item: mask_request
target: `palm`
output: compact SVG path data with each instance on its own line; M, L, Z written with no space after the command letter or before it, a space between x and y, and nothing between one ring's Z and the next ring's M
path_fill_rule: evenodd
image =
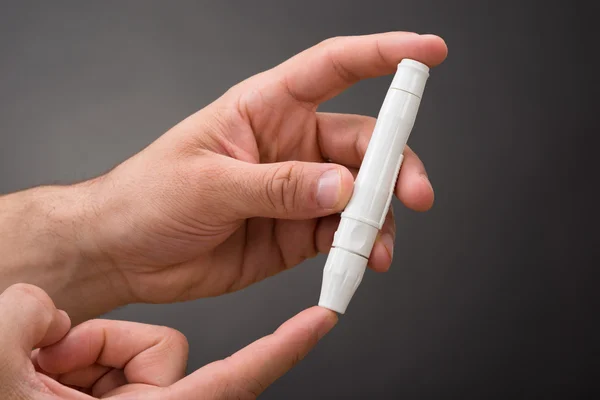
M273 69L255 76L234 87L218 100L181 123L159 140L168 147L173 143L183 141L188 148L200 148L248 163L272 163L288 161L317 162L331 161L353 170L359 167L375 122L374 118L354 115L316 113L317 106L338 94L357 80L392 73L402 57L413 57L432 65L441 62L446 54L445 44L436 37L419 40L420 36L406 35L404 44L397 36L383 34L321 44L302 53ZM162 242L169 233L154 231L151 239L137 246L144 259L137 258L135 269L139 300L157 302L184 300L216 295L240 289L292 266L329 249L337 223L337 215L327 215L321 218L291 219L250 218L206 222L210 215L197 207L197 198L189 198L183 210L176 211L189 221L182 236L179 231L165 247ZM431 187L419 180L425 169L411 150L406 156L398 185L405 186L399 197L410 209L428 209L433 199ZM374 256L375 248L370 261L375 269L386 270L391 260L388 252L380 249L380 256ZM152 224L163 230L165 220L151 219ZM388 220L386 229L393 231L393 222ZM164 211L174 221L173 211ZM199 224L211 229L198 229ZM198 215L205 219L198 222Z
M202 240L199 245L198 240L191 240L168 256L169 260L185 259L180 263L168 262L149 276L148 287L156 288L166 282L171 282L170 277L184 276L188 277L183 287L178 286L162 287L160 301L187 300L200 297L218 295L240 289L297 264L326 250L318 247L319 242L328 244L333 239L324 237L315 240L319 226L328 228L326 234L332 235L331 227L335 224L335 217L328 217L319 225L320 219L290 220L263 218L251 218L238 223L227 224L217 233ZM318 146L316 113L297 104L283 94L256 92L257 96L239 101L247 102L245 110L247 119L234 112L227 113L225 125L235 133L235 154L242 154L243 161L255 163L268 163L293 160L317 162L324 161ZM234 98L226 96L221 100L233 103L226 108L233 110ZM270 104L263 99L279 97L277 104ZM156 302L156 290L152 298ZM273 90L269 88L260 88L266 91Z
M223 262L218 262L219 267L209 270L216 275L214 281L221 283L205 289L201 285L196 289L204 293L210 290L217 294L239 289L298 264L307 259L316 256L320 250L316 240L317 232L321 218L297 220L262 218L253 218L245 220L238 229L232 232L227 241L215 248L214 253L217 258L224 258ZM312 162L325 162L318 145L317 134L317 115L314 110L305 108L284 93L283 94L275 84L257 88L249 94L242 92L239 101L242 116L247 118L235 118L229 125L240 133L235 144L240 152L251 155L250 162L270 163L294 160ZM234 253L238 262L227 262L230 252Z

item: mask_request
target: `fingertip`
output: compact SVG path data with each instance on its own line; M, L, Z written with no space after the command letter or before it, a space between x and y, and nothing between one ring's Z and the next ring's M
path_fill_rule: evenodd
M338 323L338 315L333 311L324 307L318 306L313 306L302 311L279 327L278 332L296 332L299 327L301 326L305 328L308 327L316 334L318 341L326 334Z
M319 323L317 326L317 334L319 340L333 329L334 326L338 323L339 319L338 315L336 312L321 306L314 306L319 309L320 316L321 318Z
M340 211L346 206L350 199L352 195L354 186L354 177L351 171L347 168L343 166L339 166L339 171L341 179L341 191L340 200L337 209Z
M428 51L430 55L429 64L430 67L434 67L440 64L447 58L448 54L448 46L443 38L437 35L433 34L422 34L420 37L427 40Z
M337 313L325 307L320 306L316 305L309 308L303 311L297 315L297 317L304 314L310 314L314 320L326 320L331 319L334 323L337 322Z
M72 323L70 318L68 314L65 310L59 309L57 311L60 316L58 318L62 319L61 320L61 323L68 326L70 328Z
M427 210L431 209L432 208L435 201L435 190L434 190L430 180L429 180L427 176L423 177L423 178L426 182L427 190L426 188L428 199L429 200Z
M380 239L375 242L369 260L369 267L374 271L380 273L386 272L390 269L392 260L392 255L383 243L381 239Z
M354 180L351 172L346 167L339 165L333 167L330 165L325 165L325 170L322 170L323 165L319 165L317 168L320 174L315 184L316 191L315 192L316 203L321 210L327 213L327 215L340 211L344 208L349 201L352 194Z
M428 211L433 206L434 198L434 190L428 178L425 174L419 174L415 176L410 176L410 179L400 180L399 181L396 187L396 195L401 202L407 207L413 211L422 212Z
M57 331L61 333L60 337L61 339L68 333L71 328L72 322L67 312L61 309L57 309L55 317L57 326Z
M41 348L52 345L58 342L66 336L69 331L71 327L71 321L67 313L63 310L55 309L53 313L52 320L43 339L38 343L37 342L36 347Z
M320 314L321 314L323 319L326 320L334 325L338 322L338 314L334 311L325 307L319 306L314 306L314 308L318 309Z
M424 212L429 210L432 208L434 201L434 191L431 183L429 178L424 174L419 175L419 180L415 184L415 201L416 199L414 210L417 211Z
M380 241L381 245L383 245L384 249L387 254L388 260L390 264L393 259L394 245L394 240L391 234L389 233L385 233L381 236Z

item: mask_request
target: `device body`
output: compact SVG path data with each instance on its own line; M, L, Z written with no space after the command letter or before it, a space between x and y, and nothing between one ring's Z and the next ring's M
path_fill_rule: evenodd
M380 110L375 127L355 182L352 196L341 216L341 221L335 234L333 243L324 268L319 305L337 312L343 314L362 280L372 248L388 212L399 172L402 164L404 148L412 130L429 73L429 67L414 60L404 59L400 63Z

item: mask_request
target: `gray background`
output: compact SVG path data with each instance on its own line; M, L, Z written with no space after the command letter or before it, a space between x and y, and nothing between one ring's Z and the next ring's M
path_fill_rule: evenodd
M234 83L272 66L330 36L400 30L440 34L451 49L446 63L433 71L410 144L424 160L436 191L436 206L427 214L412 213L395 202L399 229L393 269L386 276L368 272L346 316L302 363L265 392L263 398L442 398L456 395L517 398L550 397L568 391L572 398L586 391L595 376L588 330L591 259L586 255L584 226L590 223L593 179L584 175L592 168L592 136L585 115L594 103L584 101L598 77L591 75L593 46L588 45L592 9L568 2L400 1L205 1L1 2L0 16L0 194L41 184L73 182L100 174L140 150L180 120L214 100ZM158 306L134 305L110 313L107 317L169 325L185 333L191 345L189 371L227 355L271 331L288 318L317 301L324 257L320 257L233 295L181 304ZM364 81L324 106L324 110L376 115L391 77Z

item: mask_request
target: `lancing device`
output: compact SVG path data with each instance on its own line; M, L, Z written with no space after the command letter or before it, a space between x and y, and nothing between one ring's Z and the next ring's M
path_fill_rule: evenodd
M414 124L426 82L429 76L429 67L415 60L403 59L398 65L395 75L379 112L374 130L354 184L353 194L341 216L341 221L335 235L324 269L319 305L339 313L344 314L363 277L369 257L378 233L382 227L389 209L394 190L403 159L403 151Z

